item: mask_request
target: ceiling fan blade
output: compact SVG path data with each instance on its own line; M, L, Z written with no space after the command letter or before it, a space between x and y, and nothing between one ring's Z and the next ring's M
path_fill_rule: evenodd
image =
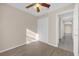
M35 5L37 3L33 3L27 6L25 7L28 8L29 8Z
M38 7L36 7L38 13L39 11L40 13L40 8Z
M50 6L50 4L44 3L39 3L43 6L49 8Z

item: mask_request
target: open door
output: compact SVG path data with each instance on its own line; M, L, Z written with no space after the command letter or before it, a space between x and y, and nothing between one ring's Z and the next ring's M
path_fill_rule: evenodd
M79 42L78 37L79 35L78 30L79 32L78 27L78 22L79 24L78 20L79 14L78 16L79 11L78 13L79 9L79 4L75 4L74 8L74 12L73 23L73 37L74 45L73 49L75 49L73 51L75 56L78 56L78 40Z

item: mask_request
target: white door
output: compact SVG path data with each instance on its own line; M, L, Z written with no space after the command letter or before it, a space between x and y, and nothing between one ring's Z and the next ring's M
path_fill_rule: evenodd
M76 4L74 9L74 13L73 22L73 35L74 45L73 49L74 49L73 53L74 51L74 55L78 56L78 4Z
M48 42L48 18L46 17L44 18L38 19L38 28L39 40L46 43Z

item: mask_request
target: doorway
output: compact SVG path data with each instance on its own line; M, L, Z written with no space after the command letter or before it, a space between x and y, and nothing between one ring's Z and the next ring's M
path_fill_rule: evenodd
M73 33L73 12L66 12L68 13L64 13L60 15L59 16L59 42L58 47L68 51L73 52L73 35L72 37Z

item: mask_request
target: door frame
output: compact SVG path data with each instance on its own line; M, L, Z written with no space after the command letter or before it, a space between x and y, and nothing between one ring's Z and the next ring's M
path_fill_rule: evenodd
M59 15L63 14L64 13L72 11L73 13L73 52L75 56L78 56L79 55L78 52L78 45L79 41L78 43L79 36L78 38L79 34L78 32L79 32L78 28L79 30L78 24L79 26L79 19L78 21L79 16L78 18L79 11L78 13L79 8L79 4L74 4L74 8L71 10L70 10L63 12L57 14L56 17L57 18L56 21L56 43L58 47L59 39Z
M73 9L69 9L71 10L67 10L56 14L56 45L58 48L59 42L59 19L60 21L59 16L66 13L73 12Z
M78 16L79 12L79 4L75 4L74 9L74 15L73 20L74 18L73 23L73 33L74 45L73 47L74 51L73 51L75 56L78 56L78 49L79 51L78 47L79 39L78 41L79 37L78 38L79 34L78 32L79 32L78 28L79 30L79 25L78 27L79 23L79 14Z

